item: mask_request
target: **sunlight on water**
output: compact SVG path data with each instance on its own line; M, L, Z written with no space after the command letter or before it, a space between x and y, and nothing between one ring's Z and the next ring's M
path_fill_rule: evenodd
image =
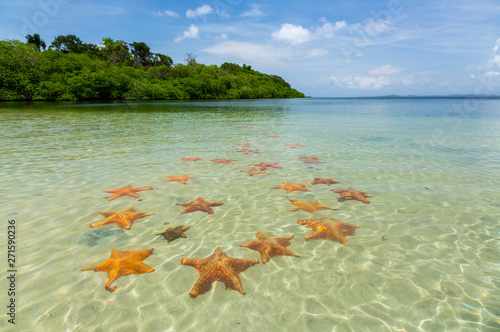
M16 219L17 329L28 331L254 331L258 330L333 331L418 331L471 330L492 331L500 329L500 222L500 100L480 100L474 108L463 99L307 99L299 100L105 104L0 104L1 130L0 188L3 220ZM239 273L246 296L215 283L210 291L193 299L188 294L199 276L194 268L180 264L183 257L206 258L218 247L231 257L260 260L259 253L239 246L253 240L258 230L272 237L294 236L288 249L301 257L279 256ZM151 273L126 275L114 281L115 293L105 291L106 273L80 270L100 264L110 256L111 250L142 250L152 248L155 252L143 262L156 270ZM329 240L303 240L312 230L296 222L300 219L328 217L358 226L354 236L347 237L348 246ZM121 229L115 223L90 229L90 224L103 219L99 211L121 211L132 206L137 211L155 214L135 221L131 229ZM199 197L225 205L213 207L214 214L199 212L180 214L184 208L175 203L187 203ZM369 193L370 205L352 200L340 202L330 189L345 189L349 187ZM333 210L319 210L315 216L302 210L293 212L289 199L314 199ZM109 201L104 191L126 186L139 187L151 186L154 190L138 192L140 199L127 196ZM184 237L169 243L157 234L180 225L191 226ZM281 168L267 168L268 174L248 175L249 163L278 163ZM269 189L285 182L307 184L308 191ZM315 177L330 178L342 183L310 185ZM303 164L298 158L302 156L316 156L323 163ZM186 183L164 181L168 176L192 176ZM0 323L2 331L12 328L5 317ZM215 159L233 159L227 165L209 162ZM8 291L6 278L0 282L1 292ZM241 149L259 149L261 153L241 153ZM204 159L194 162L182 161L190 156ZM6 248L6 235L0 242ZM289 143L304 145L290 148Z

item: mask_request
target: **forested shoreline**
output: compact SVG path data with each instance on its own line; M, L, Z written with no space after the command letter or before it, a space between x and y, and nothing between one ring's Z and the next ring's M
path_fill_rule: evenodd
M149 46L142 42L127 43L123 41L106 38L98 45L84 43L75 35L57 36L48 48L38 34L26 36L26 42L7 40L0 41L0 101L115 100L176 100L199 99L244 99L267 98L303 98L304 94L292 88L285 80L278 76L264 74L254 70L250 66L231 63L225 63L220 66L199 64L191 53L186 55L185 64L180 63L174 64L170 56L151 52Z

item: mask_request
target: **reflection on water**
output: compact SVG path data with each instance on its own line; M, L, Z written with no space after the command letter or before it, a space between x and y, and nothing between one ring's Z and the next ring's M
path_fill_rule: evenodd
M18 259L17 328L40 331L97 329L122 331L297 330L316 331L469 330L493 331L500 329L499 209L500 193L500 100L480 100L477 105L463 99L414 99L327 99L145 103L8 103L0 104L1 128L0 190L4 220L15 218L18 226L16 255ZM179 264L184 257L206 258L218 247L232 257L260 260L259 253L239 246L254 239L258 230L272 237L294 236L288 248L301 257L279 256L239 274L246 296L216 283L211 291L192 300L188 294L198 277L197 270ZM109 257L111 250L142 250L154 247L154 253L144 262L156 270L152 273L123 276L113 283L119 288L112 294L104 289L107 273L79 270L101 263ZM332 241L304 239L312 230L297 223L298 219L330 217L359 227L347 246ZM90 224L103 219L99 211L121 211L129 207L155 215L136 220L129 231L112 224L90 229ZM225 203L210 214L199 212L181 214L183 207L176 205L200 198ZM331 189L345 189L350 186L370 194L370 205L355 201L338 202ZM105 191L129 185L136 187L153 186L153 191L140 192L140 198L122 197L108 202ZM313 200L339 210L320 210L314 215L302 210L294 211L290 199ZM165 231L166 224L191 226L185 237L170 242L155 234ZM268 174L249 175L243 171L260 162L277 163L283 168L267 168ZM283 182L308 183L308 191L270 190ZM310 185L315 177L332 178L342 184ZM237 143L250 143L249 149L259 149L262 154L242 154ZM326 163L304 164L298 158L314 155ZM186 184L162 180L186 174L192 177ZM223 158L237 160L227 165L209 162ZM15 330L3 319L0 328ZM182 161L190 156L204 159L194 162ZM0 289L7 290L6 278L0 282ZM6 236L0 242L6 248Z

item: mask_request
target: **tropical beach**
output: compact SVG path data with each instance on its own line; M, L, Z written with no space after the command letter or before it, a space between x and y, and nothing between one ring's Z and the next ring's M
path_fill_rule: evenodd
M372 50L400 48L405 39L379 41L409 28L397 19L410 11L417 22L421 8L413 4L370 3L364 19L357 18L349 4L341 2L334 8L323 5L322 16L306 26L306 17L320 14L293 1L282 13L275 6L262 3L148 4L143 10L126 3L118 8L134 8L137 19L180 27L169 32L170 41L162 47L152 33L142 46L135 34L119 35L111 25L86 32L74 28L60 34L63 17L75 18L75 26L89 27L69 14L73 9L85 17L87 8L102 6L120 22L127 14L106 4L56 2L30 7L49 16L48 24L30 30L22 27L0 30L0 147L0 192L5 235L1 237L3 276L0 286L5 309L0 328L6 331L494 331L499 329L500 270L498 266L500 225L500 98L496 96L497 41L484 34L484 57L468 58L470 82L454 80L460 72L423 73L424 61L387 59L378 61ZM243 36L240 24L250 27L260 41L262 28L274 43L274 51L286 46L318 80L312 86L293 58L273 58L260 47L258 54L221 53L222 46ZM372 21L389 29L371 34L372 45L356 46L359 53L348 62L343 51L334 56L334 46L322 54L316 46L327 41L346 46L342 16L353 30L356 20L368 26ZM333 73L325 65L317 72L302 47L318 50L314 56L318 64L328 58L343 64L346 71ZM365 78L354 70L365 65L373 69ZM28 38L9 38L9 31L27 32ZM136 57L143 45L151 48L149 57ZM329 71L328 84L321 86L321 71ZM122 58L113 49L127 46ZM12 5L20 14L32 12ZM410 73L412 63L423 68ZM445 22L444 15L431 23ZM466 10L457 4L453 11Z

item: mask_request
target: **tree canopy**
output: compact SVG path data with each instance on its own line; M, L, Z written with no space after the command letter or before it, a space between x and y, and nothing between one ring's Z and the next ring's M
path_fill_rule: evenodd
M5 40L0 42L0 100L93 100L126 99L140 100L193 99L279 98L304 97L304 95L291 87L283 78L258 72L245 64L241 66L233 63L225 63L220 66L199 64L193 54L187 52L185 60L186 64L174 64L172 58L160 53L152 53L149 46L143 42L134 42L129 44L123 41L104 37L101 44L97 45L84 43L75 35L57 36L46 51L43 41L38 34L26 35L27 42Z

